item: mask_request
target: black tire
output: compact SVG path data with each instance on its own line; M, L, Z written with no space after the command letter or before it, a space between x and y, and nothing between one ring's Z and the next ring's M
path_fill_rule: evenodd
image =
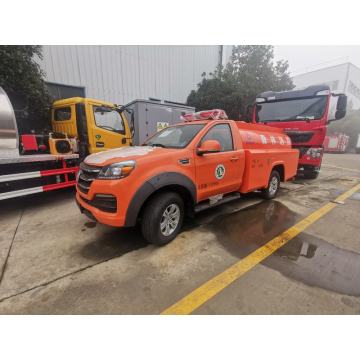
M270 175L267 188L266 188L262 190L262 194L265 199L271 199L275 198L279 190L280 186L280 177L279 173L275 170L273 170ZM274 190L275 181L277 183L275 191Z
M148 202L144 211L141 223L141 229L143 237L150 243L158 245L164 245L170 242L177 236L181 229L184 217L184 203L181 197L176 192L167 192L156 195ZM161 223L164 218L164 213L173 205L179 209L179 220L176 226L168 236L164 234L161 229Z

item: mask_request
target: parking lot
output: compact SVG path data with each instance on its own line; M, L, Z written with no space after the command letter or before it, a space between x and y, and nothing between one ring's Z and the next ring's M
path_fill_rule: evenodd
M74 200L74 188L2 201L0 211L0 314L161 314L182 299L189 299L186 313L201 314L360 314L360 238L359 233L360 191L354 191L343 201L331 202L360 183L360 155L353 154L335 155L325 154L320 177L315 180L298 180L284 184L277 199L273 201L265 201L255 193L236 201L199 214L195 219L187 220L184 231L171 243L163 247L148 245L141 237L138 229L116 229L97 224L80 214ZM271 252L268 243L326 204L333 204L334 208L317 216L307 228ZM252 264L234 275L234 263L243 266L243 259ZM257 256L259 250L268 251L262 259ZM195 300L199 305L191 307ZM209 286L202 286L210 280Z

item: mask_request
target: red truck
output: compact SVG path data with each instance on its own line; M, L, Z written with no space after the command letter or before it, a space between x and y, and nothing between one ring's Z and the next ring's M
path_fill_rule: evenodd
M299 150L300 154L298 169L298 174L302 174L305 178L314 179L318 176L320 170L323 154L323 145L326 134L326 127L330 122L343 118L346 114L347 98L345 94L337 94L331 93L330 88L324 85L315 85L300 90L296 90L279 92L269 91L259 94L256 98L252 113L252 122L265 124L274 127L283 129L291 139L293 147ZM336 111L334 118L329 118L331 98L337 97Z
M81 212L103 224L119 227L135 226L140 221L143 236L149 242L162 245L174 239L180 230L185 213L194 213L239 198L241 193L261 190L265 198L270 199L276 196L280 182L293 178L296 173L299 155L298 150L292 149L290 139L282 130L266 126L218 118L219 110L204 112L181 123L166 128L152 136L141 146L119 148L89 155L80 166L80 170L78 174L76 199Z
M347 149L349 142L350 137L345 134L341 133L340 134L332 135L326 135L324 142L324 152L333 153L345 153Z

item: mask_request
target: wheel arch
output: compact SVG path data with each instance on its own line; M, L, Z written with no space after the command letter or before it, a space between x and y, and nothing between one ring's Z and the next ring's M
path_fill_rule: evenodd
M178 193L184 201L185 207L189 208L194 206L196 202L196 187L192 180L186 176L182 174L174 172L167 172L155 176L144 183L136 192L129 205L126 213L125 226L127 227L134 226L146 205L153 197L160 193L167 191L172 191Z
M272 171L274 171L274 170L278 172L280 176L280 181L284 182L285 180L285 167L284 163L277 163L273 164L271 171L269 175L270 178L270 176Z

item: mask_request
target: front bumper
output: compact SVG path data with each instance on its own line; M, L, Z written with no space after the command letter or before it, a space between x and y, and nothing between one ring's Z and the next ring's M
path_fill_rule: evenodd
M116 197L110 194L96 194L93 198L92 200L89 200L79 194L82 201L94 208L95 208L107 213L116 213L117 211L117 201Z
M312 148L302 148L304 149L299 149L300 151L299 163L298 164L299 168L303 166L309 166L316 167L320 168L321 166L323 156L323 152L319 153L319 156L314 157L307 153L308 150Z
M123 227L125 223L128 206L133 196L134 182L134 178L126 177L122 179L108 180L98 179L97 177L101 167L82 163L81 165L76 187L77 192L76 196L76 200L79 205L81 211L89 216L94 218L100 223L112 226Z
M112 226L117 227L123 227L125 223L125 215L118 211L118 207L116 208L116 212L109 212L99 208L95 206L98 205L93 198L93 200L86 199L81 192L77 191L76 196L76 201L81 213L85 214L87 216L91 219L103 224Z
M302 165L304 166L299 165L297 172L298 175L302 175L305 176L313 174L315 172L319 173L320 171L320 167L316 166L306 165Z

